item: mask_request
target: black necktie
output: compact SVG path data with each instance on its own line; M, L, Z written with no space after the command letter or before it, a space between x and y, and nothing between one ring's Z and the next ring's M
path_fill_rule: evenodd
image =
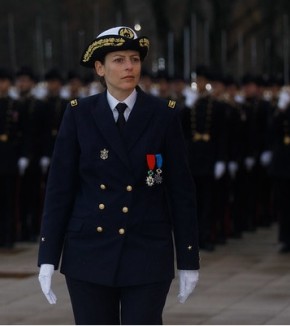
M126 110L127 106L125 103L118 103L116 107L117 110L119 115L118 116L118 120L117 118L116 124L120 131L123 129L126 123L126 120L124 116L124 111Z

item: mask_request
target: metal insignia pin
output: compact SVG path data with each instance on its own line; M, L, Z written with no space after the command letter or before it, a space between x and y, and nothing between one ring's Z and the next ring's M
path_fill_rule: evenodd
M100 158L104 160L108 159L108 157L109 151L106 149L104 149L100 151Z

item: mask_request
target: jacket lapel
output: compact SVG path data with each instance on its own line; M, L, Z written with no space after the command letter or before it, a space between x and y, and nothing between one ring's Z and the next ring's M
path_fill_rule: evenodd
M149 123L154 111L154 108L152 108L152 101L149 105L148 98L149 98L146 93L145 93L138 87L137 89L138 93L137 97L136 102L131 112L128 120L126 124L124 132L124 136L126 144L128 151L132 148L144 132Z
M93 116L96 124L101 132L112 148L117 154L126 166L130 168L130 166L125 146L123 140L122 140L115 122L113 115L106 98L106 91L98 96L98 101L93 104L91 111Z

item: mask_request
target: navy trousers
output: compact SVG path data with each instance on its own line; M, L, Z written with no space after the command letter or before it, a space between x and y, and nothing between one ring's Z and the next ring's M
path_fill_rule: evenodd
M125 325L155 325L162 324L162 314L163 310L171 283L171 281L133 286L123 287L112 287L100 285L93 283L77 280L66 277L66 281L71 301L76 325L82 325L116 325L120 324Z

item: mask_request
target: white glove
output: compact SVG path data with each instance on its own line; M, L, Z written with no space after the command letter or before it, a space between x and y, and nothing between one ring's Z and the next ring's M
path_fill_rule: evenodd
M184 303L187 299L190 294L192 293L195 288L199 278L199 271L197 270L180 270L178 271L179 277L179 292L178 297L177 297L180 303Z
M238 163L234 161L230 161L228 164L228 170L231 177L232 178L234 179L238 170Z
M219 179L224 175L226 168L226 166L224 162L218 161L220 162L216 162L214 166L214 175L215 179Z
M270 163L272 159L272 152L270 151L264 151L263 153L262 151L260 158L260 162L262 166L267 167Z
M290 102L290 95L288 90L284 89L280 92L277 105L279 110L281 111L285 111L288 106Z
M54 293L51 289L51 282L52 276L54 272L54 265L50 264L42 264L40 268L39 276L38 277L41 287L42 291L50 304L55 304L57 300L57 299Z
M25 157L21 157L18 161L18 167L19 173L20 175L24 175L25 172L29 164L29 159Z
M244 162L247 170L250 171L251 171L253 167L255 164L255 159L252 157L247 157Z
M42 156L39 163L41 168L42 174L46 174L47 171L50 163L50 158L45 156L43 158Z

